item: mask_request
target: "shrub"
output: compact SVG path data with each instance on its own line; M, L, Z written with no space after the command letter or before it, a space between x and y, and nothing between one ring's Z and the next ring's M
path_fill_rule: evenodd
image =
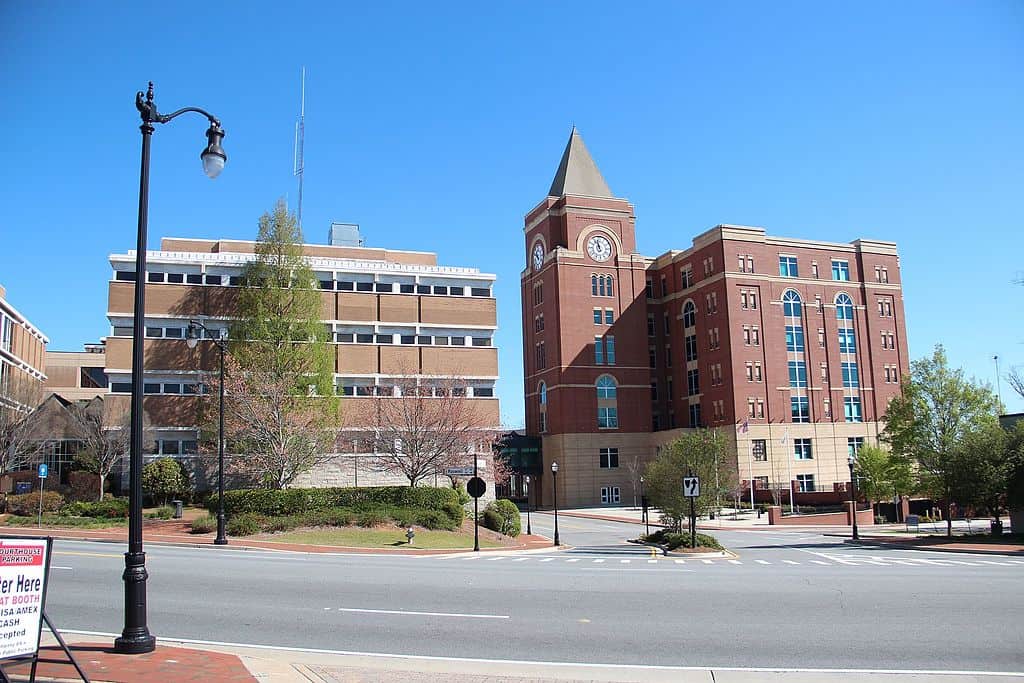
M108 518L122 518L128 516L128 500L123 498L115 498L97 502L80 501L67 504L61 509L61 513L68 516Z
M7 510L10 514L25 516L35 516L39 514L40 496L39 490L25 494L7 496ZM59 493L52 491L43 491L42 496L42 509L44 513L56 513L64 505L64 497Z
M691 542L691 537L689 533L681 533L671 532L663 529L644 537L644 540L666 546L668 550L672 550L682 547L689 547ZM712 536L701 533L696 533L696 543L698 547L722 550L723 548L719 542Z
M95 501L99 493L99 475L93 473L88 471L79 470L75 470L68 473L68 483L69 491L68 496L71 500L78 501Z
M465 485L460 482L454 488L457 494L458 498L458 503L463 506L471 502L472 498L466 490Z
M399 526L404 527L408 527L413 525L417 516L417 511L413 509L403 508L399 508L388 511L392 520Z
M163 505L167 504L172 498L186 498L189 494L191 488L188 475L182 463L172 458L161 458L145 465L142 471L142 484L144 492L151 498Z
M519 508L509 500L499 499L488 504L484 511L483 520L484 526L505 535L513 537L518 536L521 531L521 521Z
M385 524L390 520L390 517L386 514L380 511L368 511L360 512L356 517L357 524L362 527L372 527Z
M226 533L232 536L249 536L260 532L267 521L259 515L251 514L243 514L232 517L228 520L226 526Z
M434 510L422 509L416 511L415 522L418 525L428 529L439 529L452 531L456 530L461 522L457 523L453 523L451 517L440 511Z
M173 518L174 508L170 506L162 506L146 514L146 518L155 519L160 519L164 520Z
M190 527L190 533L196 534L209 533L215 531L217 527L217 519L211 515L205 515L207 516L197 518L192 521Z

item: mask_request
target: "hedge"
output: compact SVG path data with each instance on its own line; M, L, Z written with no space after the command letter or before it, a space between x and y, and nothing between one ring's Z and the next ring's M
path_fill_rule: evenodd
M644 537L644 540L664 545L670 550L682 547L690 547L691 539L691 535L687 532L681 533L671 532L663 529ZM724 549L719 542L714 537L707 534L696 533L696 545L699 547L721 550Z
M251 513L273 516L290 515L331 508L347 508L357 511L379 510L383 508L410 508L438 510L461 523L463 515L457 490L451 488L417 487L351 487L268 489L243 489L224 491L224 508L227 515ZM217 496L212 496L207 502L207 507L212 513L217 507Z
M128 516L128 498L115 498L100 502L96 501L91 502L81 501L66 504L61 510L61 514L69 516L109 518L120 518Z

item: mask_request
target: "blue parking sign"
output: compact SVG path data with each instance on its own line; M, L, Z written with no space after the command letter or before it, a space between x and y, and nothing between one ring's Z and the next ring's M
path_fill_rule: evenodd
M48 474L48 465L44 463L40 463L38 467L38 477L42 479L47 478Z

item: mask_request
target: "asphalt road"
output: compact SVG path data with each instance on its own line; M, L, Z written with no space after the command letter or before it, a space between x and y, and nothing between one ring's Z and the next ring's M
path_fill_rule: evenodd
M155 636L362 652L543 661L723 667L835 668L1014 672L1024 670L1024 559L847 546L838 539L800 532L721 532L716 534L738 557L711 561L653 557L649 548L622 545L621 540L636 533L633 525L559 517L560 535L574 550L525 554L463 554L440 557L294 554L219 548L148 547L149 625ZM59 628L118 633L123 625L122 547L110 544L56 541L47 610ZM534 515L534 532L546 533L551 517Z

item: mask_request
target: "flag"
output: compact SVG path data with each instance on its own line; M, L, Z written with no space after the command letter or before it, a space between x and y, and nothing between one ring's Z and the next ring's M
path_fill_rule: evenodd
M780 440L780 444L784 446L788 443L790 435L789 433L789 429L787 428L784 433L784 434Z
M745 420L738 426L738 432L744 434L748 432L749 428L749 420Z

